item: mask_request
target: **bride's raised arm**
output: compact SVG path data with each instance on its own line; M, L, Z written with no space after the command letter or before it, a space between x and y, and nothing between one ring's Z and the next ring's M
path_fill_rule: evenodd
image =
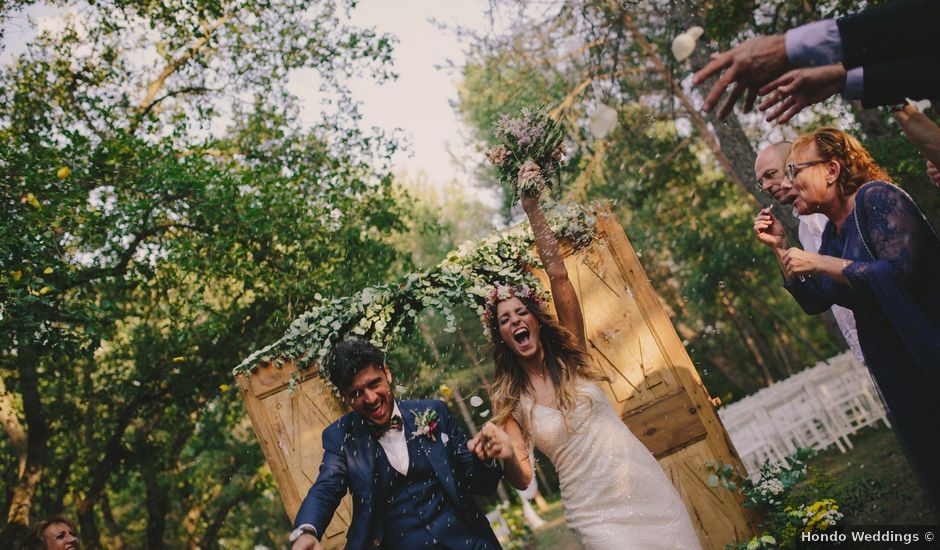
M520 202L529 220L535 240L536 248L543 265L549 278L553 300L558 318L560 324L573 333L581 347L582 351L587 352L583 317L579 301L573 285L570 280L564 263L559 244L547 221L536 197L523 197Z

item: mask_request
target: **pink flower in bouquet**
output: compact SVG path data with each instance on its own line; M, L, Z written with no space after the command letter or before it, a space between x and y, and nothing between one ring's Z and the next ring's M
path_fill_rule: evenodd
M540 189L544 188L545 184L541 169L534 161L528 160L520 167L517 178L521 189Z
M487 151L486 155L488 159L493 165L498 166L502 165L508 157L508 153L506 147L500 144L493 147Z
M567 152L564 143L559 143L552 152L552 159L556 161L556 162L560 162L564 159Z

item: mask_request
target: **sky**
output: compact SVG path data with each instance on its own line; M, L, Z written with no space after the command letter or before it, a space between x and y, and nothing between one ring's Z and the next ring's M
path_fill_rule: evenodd
M376 126L389 133L397 129L408 145L393 158L393 170L413 175L424 170L431 182L439 185L454 179L464 185L473 186L472 175L463 171L452 162L451 152L459 157L474 154L467 141L469 133L449 103L457 98L458 73L440 67L451 61L459 67L463 62L465 45L460 44L453 31L439 28L432 20L451 25L456 23L484 31L490 26L486 14L487 0L361 0L351 14L351 22L358 26L374 27L378 32L392 34L398 41L393 52L393 65L400 78L381 85L367 79L355 79L350 84L355 98L362 102L363 127ZM8 62L33 35L27 17L39 20L57 15L57 10L40 5L27 9L5 25L5 49L0 55L0 62ZM321 110L316 86L309 85L310 74L298 72L290 76L289 89L311 108L301 110L316 118ZM499 202L494 191L481 191L480 198L493 205Z
M458 73L436 68L451 59L459 66L464 60L463 48L452 31L439 29L430 19L450 24L457 23L480 30L489 26L485 13L487 0L365 0L360 3L353 14L353 22L393 34L399 39L394 55L394 66L400 77L397 81L380 86L371 81L360 80L353 83L353 94L363 102L363 112L366 123L387 129L400 127L411 141L411 156L401 155L396 160L396 166L410 172L425 169L433 182L439 182L466 177L456 173L448 154L448 147L458 153L468 153L464 139L467 133L449 102L457 99Z

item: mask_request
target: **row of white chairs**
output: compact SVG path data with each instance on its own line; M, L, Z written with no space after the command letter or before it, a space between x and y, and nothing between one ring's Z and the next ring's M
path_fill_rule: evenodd
M719 409L719 415L751 477L755 479L762 464L767 461L780 464L799 448L824 449L835 445L842 453L853 446L849 437L863 427L872 425L879 421L891 427L876 387L867 368L857 362L851 352L845 352L762 389L751 395Z

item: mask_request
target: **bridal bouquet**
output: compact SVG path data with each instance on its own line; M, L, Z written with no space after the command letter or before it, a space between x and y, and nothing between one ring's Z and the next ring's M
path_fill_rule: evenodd
M544 107L536 110L524 108L518 116L512 117L502 113L495 125L494 134L499 143L486 153L488 160L497 167L501 182L513 193L513 203L518 196L538 196L546 186L550 186L553 178L557 178L565 153L563 141L565 132L558 120L550 116Z

